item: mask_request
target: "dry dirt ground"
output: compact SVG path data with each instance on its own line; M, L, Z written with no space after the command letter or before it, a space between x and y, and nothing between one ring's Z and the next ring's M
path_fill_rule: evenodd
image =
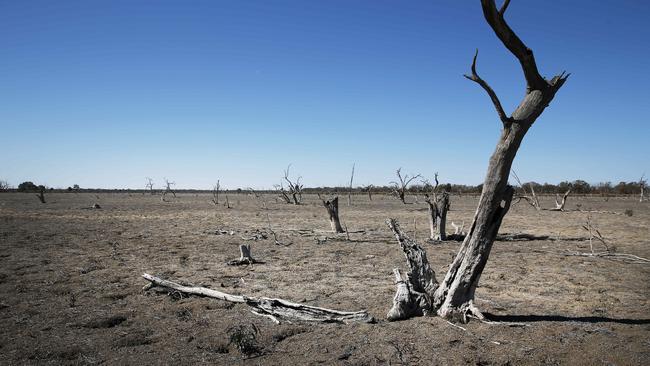
M388 196L355 196L351 208L341 196L341 219L351 232L350 240L330 234L325 210L315 196L307 196L302 206L283 205L267 194L267 211L259 199L243 194L230 196L231 209L210 204L210 195L181 194L170 202L161 202L158 195L61 193L46 195L47 204L40 204L33 193L0 193L0 364L332 364L515 365L524 364L635 365L650 364L650 265L566 255L570 251L589 251L588 242L559 240L496 242L476 294L479 307L497 321L521 324L486 324L474 320L460 329L435 316L390 323L384 320L394 294L392 268L405 266L404 256L383 221L393 216L419 240L427 238L427 212L423 202L405 205ZM581 225L589 220L618 252L650 258L650 203L639 203L636 198L568 198L567 209L612 211L626 214L536 211L523 201L513 206L505 219L500 232L548 235L554 238L588 237ZM143 272L236 294L279 297L307 304L345 310L367 309L378 321L373 324L351 324L275 323L251 313L247 306L213 299L143 292ZM267 264L233 267L224 263L238 256L238 245L257 230L268 231L267 215L284 246L274 245L272 238L251 242L253 255ZM459 247L459 243L423 244L439 280ZM453 197L448 221L469 224L476 205L476 197ZM551 198L544 198L541 205L552 207ZM96 202L102 209L87 209Z

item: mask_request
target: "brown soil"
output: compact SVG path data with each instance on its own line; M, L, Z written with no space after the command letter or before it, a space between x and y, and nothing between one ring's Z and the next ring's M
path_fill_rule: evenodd
M46 194L47 204L41 204L33 194L0 193L0 363L5 364L308 364L419 364L428 365L483 364L520 364L637 365L650 363L650 264L632 264L600 258L566 256L567 251L589 251L588 241L525 241L496 242L477 291L477 304L495 320L524 323L520 325L486 324L474 320L460 329L437 317L423 317L392 323L383 320L394 295L392 268L405 266L404 257L383 221L393 216L420 241L428 236L425 204L404 205L390 197L377 195L369 202L366 196L354 197L354 206L340 202L341 221L352 231L365 229L365 233L330 235L326 209L311 195L302 206L285 205L266 195L269 210L263 210L259 201L248 195L229 195L232 210L212 205L209 195L182 194L166 204L156 196L137 194ZM367 309L378 321L374 324L348 324L275 323L251 313L248 306L204 298L189 298L142 291L144 272L237 294L278 297L307 304L345 310ZM618 251L650 258L650 205L631 198L569 198L566 209L601 210L632 214L592 213L590 221ZM506 217L500 232L519 232L556 237L587 237L583 225L588 213L538 211L520 201ZM228 266L224 263L239 256L238 246L258 230L267 231L267 213L280 240L289 246L274 245L272 238L251 241L253 257L267 263L248 266ZM423 244L439 280L458 249L459 243ZM448 221L469 224L476 206L476 198L453 196ZM549 198L541 200L544 207L554 206ZM88 209L97 202L102 209Z

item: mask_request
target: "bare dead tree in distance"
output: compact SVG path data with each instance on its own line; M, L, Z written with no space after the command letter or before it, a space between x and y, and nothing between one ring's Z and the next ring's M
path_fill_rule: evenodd
M489 257L490 252L503 218L508 211L513 197L514 189L508 183L513 160L526 133L553 99L557 91L563 86L569 75L564 72L548 80L540 75L533 53L507 24L504 16L511 1L505 0L499 9L493 0L481 0L484 18L505 47L515 56L521 65L526 82L525 97L510 116L506 114L495 92L476 72L477 51L474 56L471 67L471 74L464 77L480 85L489 96L502 123L501 135L489 163L477 209L466 237L442 282L438 284L428 263L417 264L411 268L411 274L421 271L431 275L421 281L417 274L407 277L408 285L412 286L414 295L419 288L424 288L425 301L420 301L416 304L403 302L406 305L397 308L405 311L392 311L392 320L417 315L417 311L413 311L414 306L422 312L436 312L441 317L456 321L467 322L469 317L484 318L482 314L474 305L474 296L480 277ZM417 251L415 246L410 245L398 231L393 230L403 248ZM405 249L407 259L411 256ZM400 286L398 282L398 294ZM389 223L392 228L396 227Z
M640 191L640 197L639 202L642 202L647 199L645 196L645 190L647 183L646 179L645 178L645 172L641 177L639 181Z
M147 182L145 186L150 192L151 195L154 195L153 186L154 188L154 182L152 178L148 177L146 177Z
M298 177L294 182L289 177L289 173L291 165L290 163L287 168L284 172L283 180L288 184L288 190L289 191L285 190L283 182L279 184L274 185L274 187L278 192L280 197L285 203L299 205L302 199L302 190L303 186L300 182L302 177Z
M429 212L430 234L430 240L439 240L443 241L446 240L446 221L447 213L450 207L450 199L449 192L446 190L439 194L438 191L439 184L438 173L435 173L434 180L436 184L432 186L427 180L423 180L424 186L432 187L430 193L425 191L425 202L427 203Z
M37 194L36 195L41 203L46 203L45 197L44 192L45 194L45 187L42 185L40 185L39 188L39 193Z
M218 205L219 203L219 197L220 181L218 180L216 184L216 185L213 186L212 195L213 197L211 201L214 203L212 204Z
M170 193L174 196L172 197L176 197L175 191L170 187L176 184L174 183L176 182L170 182L168 179L164 178L166 187L161 196L161 201L165 202L165 198L168 193Z
M351 198L353 181L355 169L355 163L353 163L350 181L349 185L348 198L348 206L352 206L352 202Z
M397 196L403 204L406 204L405 197L408 186L412 181L422 176L419 174L414 176L410 176L407 174L402 177L401 172L401 167L396 172L399 182L393 181L389 183L393 186L393 194Z

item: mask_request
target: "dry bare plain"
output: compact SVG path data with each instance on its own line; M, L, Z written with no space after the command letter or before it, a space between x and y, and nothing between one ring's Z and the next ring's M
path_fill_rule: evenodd
M421 317L399 322L384 321L394 294L393 267L405 267L404 257L384 221L393 216L420 241L428 236L426 205L421 203L404 205L392 197L375 195L372 202L365 196L355 196L350 208L341 196L340 219L353 232L350 237L330 235L326 211L315 196L306 196L304 205L296 206L275 202L272 195L265 196L268 210L262 209L260 201L246 194L229 194L231 209L211 204L209 194L181 194L170 202L161 202L159 196L128 194L53 193L45 196L48 202L42 205L32 193L0 193L0 363L5 364L335 364L511 365L528 364L631 365L650 364L650 265L628 263L602 258L567 256L568 251L589 252L588 241L549 240L496 242L477 291L477 305L494 320L519 324L487 324L475 321L458 328L437 317ZM587 238L589 234L581 227L591 215L590 221L619 252L650 258L650 203L639 203L636 198L569 197L567 209L611 211L621 214L537 211L522 201L512 207L504 221L500 232ZM378 320L373 324L342 324L284 323L277 325L266 318L252 314L246 305L195 297L182 297L142 291L144 272L237 294L277 297L340 310L366 310ZM459 243L423 244L440 281L457 250ZM477 198L453 196L448 221L469 223L476 207ZM238 245L251 242L253 256L267 263L248 266L228 266L224 263L239 256ZM284 247L274 244L272 238L255 241L243 241L257 230L268 232L267 214ZM258 332L245 353L239 350L232 336ZM550 197L542 199L543 207L554 207ZM102 209L87 209L96 202Z

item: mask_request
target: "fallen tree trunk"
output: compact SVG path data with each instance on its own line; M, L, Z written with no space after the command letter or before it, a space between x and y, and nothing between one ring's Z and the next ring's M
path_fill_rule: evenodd
M142 289L146 291L154 287L161 287L168 290L185 294L208 297L236 303L244 303L253 308L255 314L269 317L279 324L280 319L287 320L297 320L315 322L337 322L341 323L362 322L374 322L374 319L365 310L354 312L341 311L318 307L300 304L281 299L262 297L250 297L243 295L233 295L204 287L186 286L170 281L159 278L146 273L141 276L150 282Z

